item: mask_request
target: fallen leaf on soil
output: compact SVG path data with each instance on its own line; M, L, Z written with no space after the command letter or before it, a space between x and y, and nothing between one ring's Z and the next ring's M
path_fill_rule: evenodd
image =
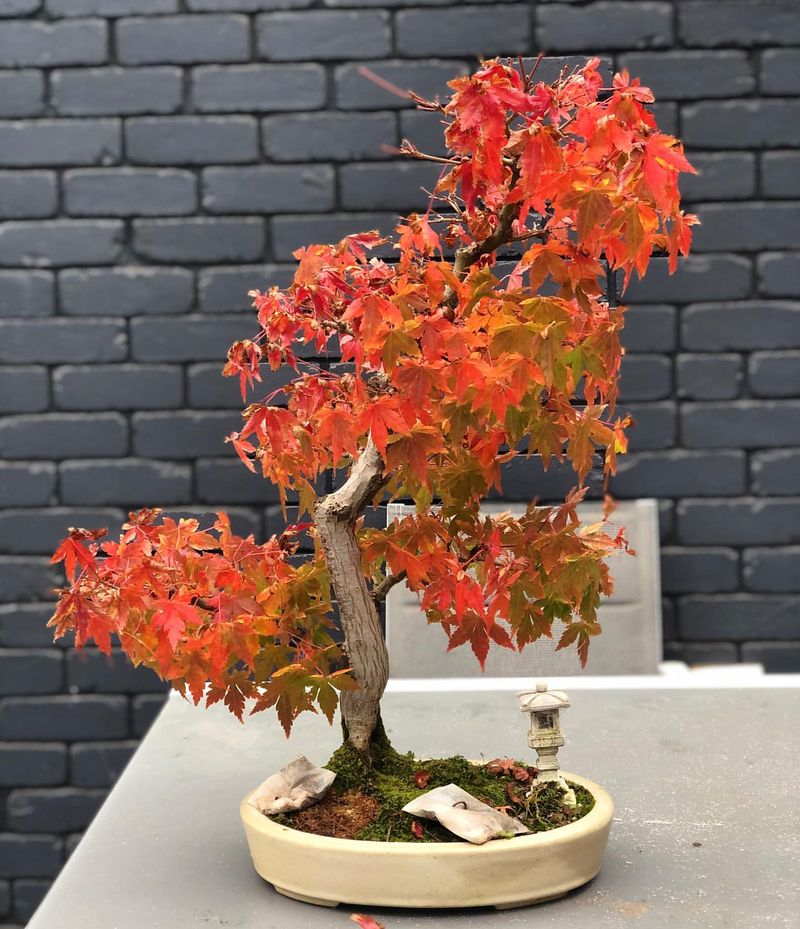
M384 925L368 915L357 913L353 913L350 917L351 920L359 924L364 929L385 929Z
M425 834L424 827L418 820L414 820L411 826L411 830L414 836L419 839L423 838L424 834Z

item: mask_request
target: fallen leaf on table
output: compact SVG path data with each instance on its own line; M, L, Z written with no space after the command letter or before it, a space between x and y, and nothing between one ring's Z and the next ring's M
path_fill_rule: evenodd
M384 925L368 915L357 913L353 913L350 917L350 919L360 925L364 929L385 929Z

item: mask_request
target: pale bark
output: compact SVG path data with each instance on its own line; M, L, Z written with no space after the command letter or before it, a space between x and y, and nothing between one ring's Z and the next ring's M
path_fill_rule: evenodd
M345 650L353 675L359 686L359 690L342 693L340 707L349 743L359 750L366 751L379 720L380 703L389 675L389 662L377 608L365 577L355 533L356 520L384 483L383 464L379 452L369 437L366 447L354 465L348 479L340 489L320 499L315 506L315 520L320 541L330 572L345 638Z

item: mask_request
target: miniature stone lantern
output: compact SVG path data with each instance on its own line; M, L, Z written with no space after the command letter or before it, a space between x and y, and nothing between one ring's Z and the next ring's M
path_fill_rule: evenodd
M558 749L566 743L560 727L559 720L560 710L570 706L570 699L563 691L549 690L545 682L541 681L536 683L536 690L519 694L521 711L530 714L529 746L537 751L537 761L536 766L539 770L538 781L563 781L559 774Z

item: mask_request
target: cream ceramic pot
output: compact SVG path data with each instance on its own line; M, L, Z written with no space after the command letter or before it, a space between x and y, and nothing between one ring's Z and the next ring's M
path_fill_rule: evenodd
M502 909L554 899L592 879L599 872L612 821L613 802L609 794L596 783L562 771L563 777L588 789L596 799L593 809L578 821L550 831L503 840L494 840L480 847L466 843L440 843L380 842L341 839L314 835L278 825L247 803L249 794L240 807L252 861L258 874L285 896L317 905L336 906L341 903L368 906L439 908L491 906Z

